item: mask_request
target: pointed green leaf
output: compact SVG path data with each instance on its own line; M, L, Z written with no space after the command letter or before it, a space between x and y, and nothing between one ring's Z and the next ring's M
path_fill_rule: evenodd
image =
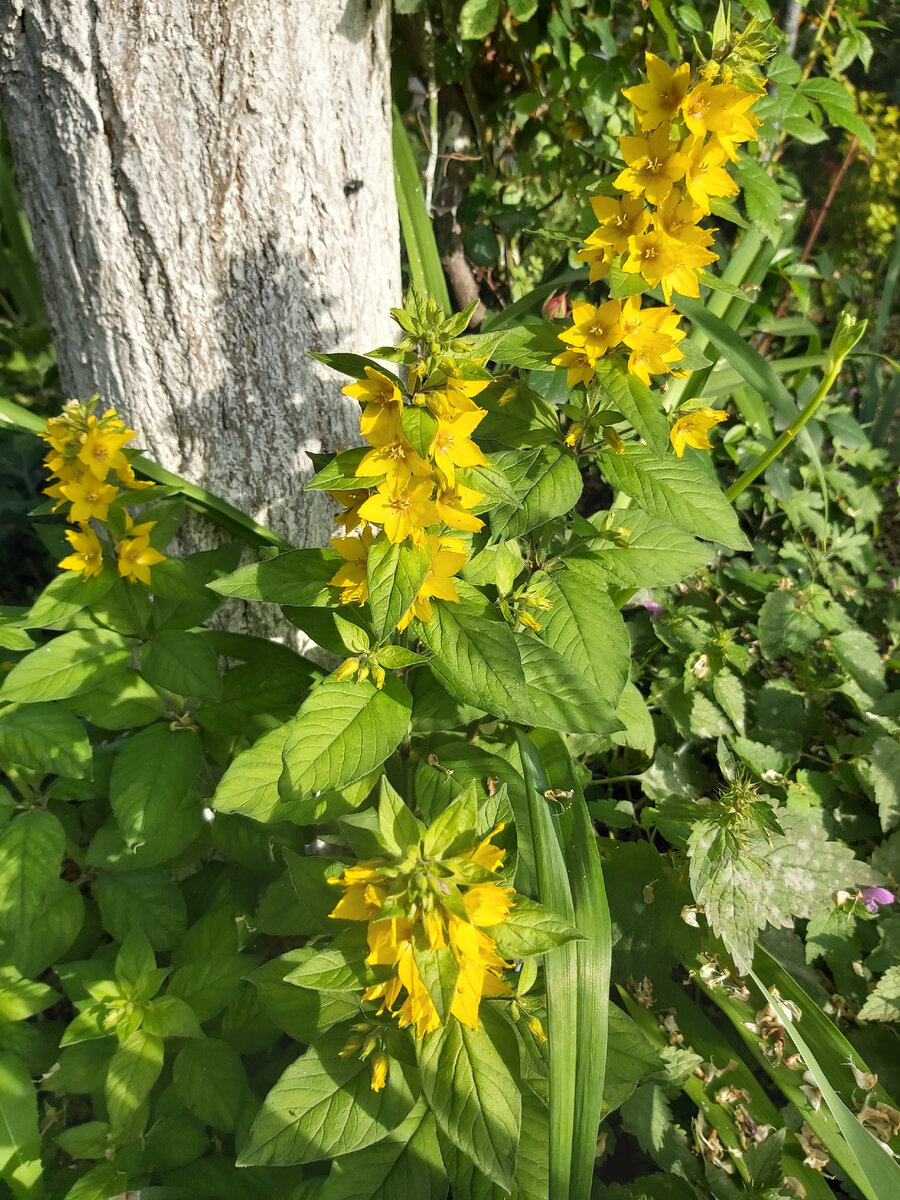
M409 542L392 543L385 537L377 537L370 547L367 560L368 597L376 640L380 641L388 636L413 603L430 567L431 555L429 548L418 549Z
M86 629L65 633L22 658L9 673L0 693L1 699L29 703L62 699L88 691L119 671L130 658L130 641L107 629Z
M42 1171L38 1122L37 1096L28 1068L18 1056L4 1051L0 1056L0 1176L20 1198L42 1195L40 1182Z
M110 803L127 846L134 848L165 834L167 826L174 820L192 788L203 762L203 753L198 737L187 729L173 732L166 726L158 724L141 731L128 741L114 760L109 787Z

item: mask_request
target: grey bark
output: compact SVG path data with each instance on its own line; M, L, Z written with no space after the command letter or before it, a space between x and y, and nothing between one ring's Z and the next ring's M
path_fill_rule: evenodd
M341 379L307 357L307 351L365 350L390 338L388 310L400 292L399 247L391 154L386 0L0 0L0 96L31 228L65 392L80 399L98 392L138 431L140 444L161 464L229 500L298 545L323 543L331 528L328 500L301 494L310 466L303 450L334 449L358 440L358 405L340 396Z

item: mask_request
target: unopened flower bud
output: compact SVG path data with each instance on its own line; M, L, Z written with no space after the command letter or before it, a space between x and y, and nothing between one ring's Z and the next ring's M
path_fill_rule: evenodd
M542 626L536 619L526 612L520 612L518 615L518 620L527 628L535 632L540 632Z
M623 441L616 431L610 426L603 427L603 438L612 449L617 453L624 453L626 447Z
M383 1051L379 1051L373 1056L371 1064L372 1071L371 1090L378 1092L384 1088L388 1071L389 1063L388 1057Z
M526 1018L526 1024L529 1030L536 1039L540 1042L546 1042L547 1038L541 1022L536 1016L528 1015Z
M385 669L379 665L373 664L371 668L373 681L377 689L379 690L383 689L386 675Z
M580 423L575 423L570 428L565 439L565 444L573 448L580 438L584 431L584 426Z

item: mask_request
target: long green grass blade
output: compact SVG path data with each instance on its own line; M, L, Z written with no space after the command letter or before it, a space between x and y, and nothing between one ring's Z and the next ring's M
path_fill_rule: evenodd
M894 296L900 277L900 229L898 231L887 268L873 336L872 347L875 352L882 351L888 320L894 308ZM884 406L883 401L881 413L879 409L881 390L879 378L878 363L873 360L867 374L864 399L860 414L863 424L878 420L882 415Z
M571 1186L578 1056L584 1049L578 1026L578 944L570 942L543 955L547 997L550 1075L549 1192L548 1200L569 1200ZM516 731L528 796L539 900L570 921L575 923L574 906L555 817L551 815L549 803L544 797L551 785L535 744L524 732Z
M570 1197L574 1200L590 1194L607 1061L608 1021L612 942L610 915L596 837L574 764L562 738L556 733L537 731L531 735L540 755L553 791L564 792L558 822L572 896L575 924L584 937L577 944L577 1011L578 1053L576 1068Z
M867 1200L895 1200L900 1194L900 1167L894 1159L888 1156L873 1135L868 1132L840 1097L823 1070L809 1041L800 1033L797 1022L792 1020L780 997L776 997L752 970L748 973L775 1011L814 1078L824 1101L843 1135L855 1163L854 1181Z
M407 133L398 110L394 105L393 114L392 137L395 183L401 229L413 284L440 304L448 317L453 312L429 213L426 207L419 174Z

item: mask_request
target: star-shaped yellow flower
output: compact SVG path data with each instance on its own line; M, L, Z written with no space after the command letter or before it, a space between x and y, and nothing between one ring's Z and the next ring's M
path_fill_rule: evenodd
M703 450L712 449L708 436L708 431L717 424L727 419L727 413L721 410L714 410L702 407L678 419L670 430L670 440L678 458L683 457L685 447L689 446Z
M624 96L639 110L638 121L641 129L654 131L661 123L675 121L690 85L690 65L684 62L674 69L654 54L647 52L645 56L646 69L649 82L622 90Z

